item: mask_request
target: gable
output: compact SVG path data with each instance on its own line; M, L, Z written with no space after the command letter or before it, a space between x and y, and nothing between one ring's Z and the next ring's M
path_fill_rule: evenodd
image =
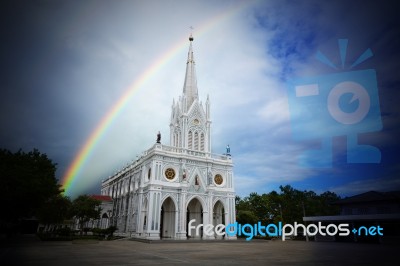
M206 116L203 107L199 104L198 100L194 101L192 105L188 111L188 115L189 121L192 121L197 118L200 122L200 124L205 124L206 118Z

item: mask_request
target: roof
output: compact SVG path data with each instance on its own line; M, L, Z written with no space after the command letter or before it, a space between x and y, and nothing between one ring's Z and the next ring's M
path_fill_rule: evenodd
M393 213L389 214L379 214L357 215L346 215L324 216L317 216L303 217L303 221L315 222L319 221L323 222L334 221L344 221L342 222L349 221L383 221L396 220L400 220L400 214L396 213Z
M106 195L92 195L89 197L96 199L100 201L111 201L113 200L110 196Z
M342 199L337 201L331 204L342 205L357 203L373 202L392 201L390 202L400 201L400 191L380 192L374 191L371 191Z

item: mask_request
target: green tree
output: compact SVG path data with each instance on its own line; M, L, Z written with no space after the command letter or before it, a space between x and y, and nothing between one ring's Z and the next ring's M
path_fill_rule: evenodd
M314 215L322 216L325 215L336 215L340 214L340 206L331 204L337 201L341 199L340 198L336 193L328 191L325 192L319 195L319 207Z
M301 222L303 215L303 210L302 206L305 200L305 196L304 192L295 189L289 185L284 186L280 186L281 193L280 197L281 197L282 219L284 223L288 223Z
M251 206L251 210L257 217L258 221L260 221L263 223L267 223L269 220L268 203L268 199L266 194L264 194L260 195L256 193L250 193L248 200Z
M253 224L257 223L258 219L256 215L251 211L247 210L241 210L239 211L238 212L237 217L236 219L239 224Z
M71 215L78 219L79 221L81 233L82 235L82 232L84 224L92 219L99 219L100 217L101 210L100 205L101 205L101 201L95 199L87 195L81 195L72 202L71 211Z
M67 197L60 194L55 196L48 199L38 211L38 217L41 223L46 225L55 224L60 224L65 220L71 218L71 204L72 206L71 200Z
M279 194L275 191L271 191L271 192L267 194L268 202L268 208L267 206L269 217L269 223L278 223L279 221L283 221L282 208L282 198L280 194Z
M37 149L27 153L20 151L13 153L4 149L0 149L0 200L2 203L1 226L5 227L16 226L23 218L30 218L37 215L38 210L44 205L49 198L57 196L62 192L55 176L56 166L45 154L41 154Z
M250 204L248 200L248 197L243 198L243 199L238 196L235 197L236 211L239 212L241 210L249 210L250 208Z

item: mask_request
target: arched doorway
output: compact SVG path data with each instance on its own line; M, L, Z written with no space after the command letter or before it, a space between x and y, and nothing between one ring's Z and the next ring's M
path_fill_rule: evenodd
M160 233L160 238L175 238L175 222L176 210L175 205L173 201L170 197L166 198L163 203L161 208Z
M195 222L190 225L196 227L198 226L196 225L203 224L203 208L201 202L196 198L195 198L191 200L187 206L186 227L187 237L190 238L202 238L203 234L203 229L202 227L199 231L199 235L196 235L196 230L192 228L190 231L190 236L189 234L188 225L191 220L195 219Z
M109 218L107 214L105 213L104 212L101 218L100 226L98 226L102 229L104 229L108 227Z
M219 224L225 224L225 211L222 203L220 202L222 201L217 201L214 206L213 209L213 223L214 227L218 225ZM215 238L223 238L224 236L215 235Z

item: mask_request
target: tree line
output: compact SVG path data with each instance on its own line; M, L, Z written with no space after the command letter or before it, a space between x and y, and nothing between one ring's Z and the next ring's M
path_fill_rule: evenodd
M237 222L243 224L254 224L259 221L263 224L276 223L280 222L293 224L295 222L303 222L303 216L313 216L338 215L340 210L338 206L331 204L340 199L338 195L333 192L328 191L319 195L312 191L301 191L296 189L289 185L285 186L279 186L280 192L273 191L259 195L258 193L251 192L249 196L242 198L236 195L236 200Z
M0 219L0 233L12 234L21 230L21 225L24 220L35 218L43 225L48 225L61 224L65 221L73 217L78 218L82 229L84 223L92 219L99 219L101 210L100 207L101 202L87 195L82 195L73 200L63 194L63 191L55 176L56 168L56 164L44 154L41 153L36 149L27 153L19 150L16 154L4 149L0 149L0 200L2 203L2 209Z

